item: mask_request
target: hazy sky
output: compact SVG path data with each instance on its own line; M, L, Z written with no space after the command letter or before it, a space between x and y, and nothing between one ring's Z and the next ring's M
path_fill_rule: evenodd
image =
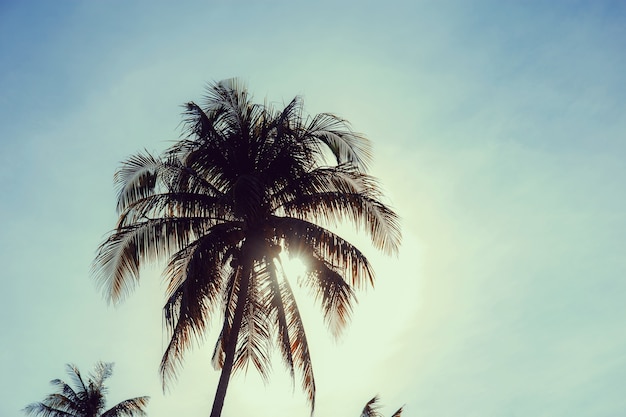
M623 189L626 178L626 3L619 1L471 1L206 1L16 1L0 1L0 257L3 301L0 305L0 416L20 416L20 409L52 392L48 380L65 376L64 363L75 362L86 373L98 359L117 363L110 384L110 404L132 396L152 395L149 416L208 416L219 374L209 364L216 333L209 332L206 344L189 355L178 382L163 396L157 369L165 343L161 330L162 291L158 269L146 270L140 287L120 308L107 307L88 272L98 245L116 223L112 177L121 160L142 149L159 152L180 136L181 103L201 100L206 82L237 76L246 81L256 100L280 104L302 94L309 113L332 112L344 117L374 142L375 169L403 221L404 244L398 259L381 258L360 236L354 239L371 257L378 275L376 289L362 294L351 327L338 343L322 327L320 314L303 300L318 388L316 417L357 417L366 400L380 393L387 416L406 403L405 417L566 416L596 417L623 416L626 411L626 194ZM305 396L293 389L281 364L276 360L270 384L265 388L255 373L235 375L228 392L223 416L308 417Z

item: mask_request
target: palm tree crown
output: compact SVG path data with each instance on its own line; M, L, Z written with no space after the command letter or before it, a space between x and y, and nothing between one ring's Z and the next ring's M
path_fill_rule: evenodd
M144 151L129 158L114 175L119 190L117 209L120 217L116 228L100 247L93 270L108 300L116 304L138 283L140 264L158 259L168 259L164 272L168 290L163 314L170 339L161 362L163 384L175 377L183 355L194 339L201 339L211 319L218 313L223 321L213 357L214 365L222 371L211 417L219 416L231 371L246 368L250 363L266 378L271 346L277 346L293 378L296 370L301 374L302 385L313 409L315 385L307 339L292 289L282 267L280 253L299 258L308 266L302 284L310 288L322 307L325 321L333 334L338 334L348 321L355 299L354 289L373 283L374 273L363 252L329 229L347 220L368 233L375 247L387 253L396 253L401 237L396 214L381 201L382 194L375 179L366 173L371 154L368 140L352 131L344 120L328 113L305 117L301 99L297 97L282 109L252 103L246 88L234 79L209 85L203 106L187 102L184 118L186 135L158 157Z
M367 402L361 413L360 417L383 417L382 413L379 411L380 405L379 397L375 395L371 400ZM391 417L401 417L402 412L404 407L400 407Z
M32 403L24 409L25 413L32 416L47 417L129 417L138 416L142 417L146 415L145 410L150 397L144 396L125 400L105 411L107 389L103 382L112 375L113 363L106 363L98 362L95 368L95 372L85 381L76 366L71 364L67 364L67 370L75 386L74 388L60 379L53 379L50 383L57 388L57 392L49 395L41 402Z

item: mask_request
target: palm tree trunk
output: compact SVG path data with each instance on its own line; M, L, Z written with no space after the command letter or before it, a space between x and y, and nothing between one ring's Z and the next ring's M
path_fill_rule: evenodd
M243 269L243 273L241 285L241 289L238 295L237 304L230 333L228 334L225 352L225 357L220 376L211 412L210 417L220 417L234 363L237 341L243 318L244 309L246 302L251 271L251 267L246 263Z

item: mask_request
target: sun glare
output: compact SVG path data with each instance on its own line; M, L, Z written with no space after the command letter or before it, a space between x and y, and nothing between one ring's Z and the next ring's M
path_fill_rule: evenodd
M298 258L290 258L283 253L280 256L282 267L285 274L290 280L290 281L299 279L305 275L306 271L306 266L302 260Z

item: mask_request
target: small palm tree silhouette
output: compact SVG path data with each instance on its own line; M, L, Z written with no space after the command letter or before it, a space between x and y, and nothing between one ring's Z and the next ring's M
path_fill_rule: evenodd
M380 403L379 398L380 397L376 396L367 402L362 412L361 413L360 417L383 417L379 410L380 408ZM404 407L400 407L391 417L400 417Z
M106 410L106 400L107 388L104 384L105 380L111 376L114 363L106 363L100 362L96 364L94 373L85 381L76 366L71 364L67 364L67 371L72 380L74 387L59 379L52 380L51 384L57 388L56 392L47 396L43 401L29 404L23 411L29 415L43 417L132 417L137 416L142 417L146 415L145 411L149 398L146 396L127 399Z

